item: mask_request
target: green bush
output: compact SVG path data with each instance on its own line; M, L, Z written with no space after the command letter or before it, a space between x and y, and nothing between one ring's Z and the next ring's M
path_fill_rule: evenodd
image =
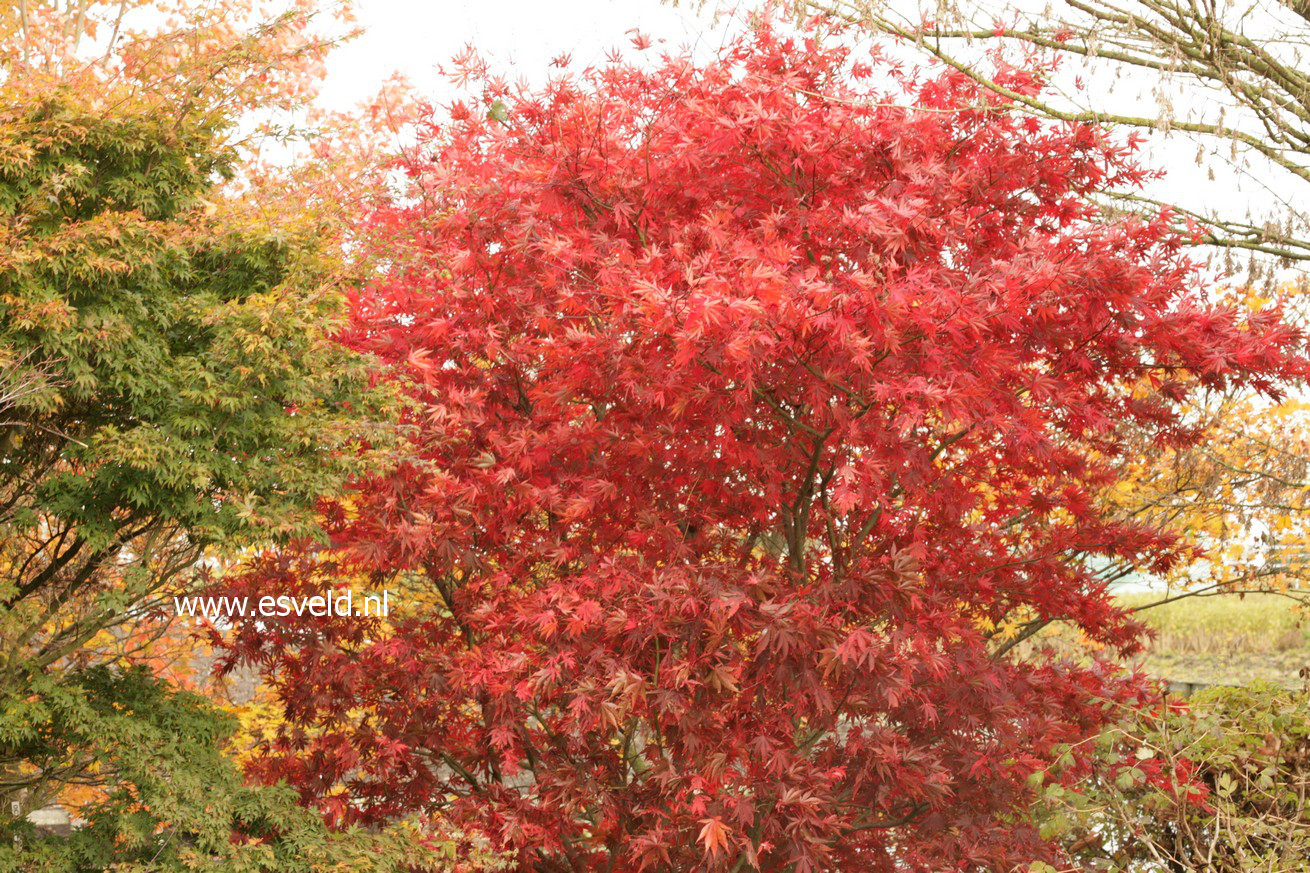
M1037 818L1047 835L1061 840L1079 870L1149 872L1178 871L1291 873L1310 870L1310 689L1291 690L1266 683L1244 688L1213 688L1198 694L1185 704L1164 698L1152 714L1139 717L1100 738L1096 769L1074 782L1051 780L1044 788Z
M68 836L42 835L7 807L0 809L0 871L30 873L95 873L110 869L124 873L306 873L333 870L343 873L408 873L450 869L453 865L453 843L422 844L415 829L402 823L374 833L359 829L331 832L316 812L299 806L295 792L284 786L247 786L235 764L222 754L222 745L234 726L233 720L198 695L173 689L141 667L120 672L101 666L67 674L57 682L38 676L26 693L0 701L0 753L29 761L51 774L98 774L106 777L99 799L79 811L87 821Z

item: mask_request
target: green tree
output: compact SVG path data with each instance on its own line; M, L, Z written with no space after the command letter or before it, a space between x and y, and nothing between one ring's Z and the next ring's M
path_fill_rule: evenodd
M448 844L424 843L413 826L397 826L375 833L357 829L331 833L316 813L299 806L295 792L285 787L246 786L237 768L221 753L222 744L232 727L231 719L216 712L205 698L168 687L142 666L122 671L99 666L60 677L38 676L25 700L6 699L0 713L0 742L48 771L83 774L75 778L93 778L95 771L117 776L97 800L84 808L86 823L65 839L41 839L25 819L0 817L0 870L48 873L172 871L314 873L327 870L383 872L445 869L454 849Z
M379 440L385 400L368 387L367 362L332 339L344 306L341 272L311 220L258 222L220 199L240 157L228 144L234 119L195 103L171 111L137 92L7 83L0 95L0 486L0 817L1 869L101 870L113 863L144 871L196 867L219 870L387 869L389 850L413 838L404 831L333 835L280 789L244 789L237 768L220 754L228 724L213 707L134 666L167 620L172 594L194 584L202 561L275 539L315 535L314 504L368 458L360 445ZM79 784L94 788L84 813L89 823L69 838L34 841L23 820L26 811Z

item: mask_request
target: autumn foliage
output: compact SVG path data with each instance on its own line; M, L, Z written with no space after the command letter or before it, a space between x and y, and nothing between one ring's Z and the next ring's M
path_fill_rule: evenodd
M469 55L460 65L474 98L424 115L402 193L369 220L385 274L357 296L348 345L374 354L412 399L409 441L393 465L324 508L334 547L265 553L229 584L240 593L302 594L367 579L403 607L388 620L293 618L238 627L229 657L264 665L287 720L251 766L262 779L286 778L338 820L379 821L414 811L511 850L524 870L1001 870L1059 856L1026 817L1034 775L1109 722L1137 698L1140 682L1099 662L1065 662L1017 647L1035 621L1067 618L1111 655L1135 648L1140 628L1111 602L1095 569L1109 559L1163 571L1177 558L1169 535L1110 515L1101 497L1126 454L1125 428L1169 446L1197 439L1178 411L1199 392L1245 385L1263 391L1302 371L1299 337L1272 307L1253 314L1211 305L1167 215L1148 223L1099 215L1088 196L1134 189L1146 177L1126 144L1091 126L1044 123L1018 113L962 74L920 79L830 33L788 34L766 22L704 62L680 55L612 61L534 89L508 87ZM1039 70L999 73L1014 91L1035 92Z

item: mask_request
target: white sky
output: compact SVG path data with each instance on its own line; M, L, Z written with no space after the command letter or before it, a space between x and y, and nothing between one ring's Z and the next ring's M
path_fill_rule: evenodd
M435 69L470 43L498 70L535 81L545 78L551 59L568 52L578 68L600 60L613 48L630 48L628 31L635 28L674 47L696 42L715 28L711 16L684 5L677 8L651 0L376 0L357 0L358 18L366 33L332 54L320 101L327 108L346 110L373 95L392 73L401 73L428 96L446 93Z

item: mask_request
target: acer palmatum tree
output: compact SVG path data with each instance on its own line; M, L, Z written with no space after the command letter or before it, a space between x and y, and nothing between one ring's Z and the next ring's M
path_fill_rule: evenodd
M1150 222L1101 219L1088 196L1141 183L1131 150L1093 127L1025 118L962 74L916 80L817 31L789 35L764 22L703 64L675 54L651 64L620 59L537 89L508 87L468 56L461 69L481 89L476 100L429 112L406 170L411 188L373 218L376 244L390 253L386 275L360 294L348 343L376 354L413 399L408 453L327 513L335 549L265 555L230 584L255 596L366 582L406 607L388 620L291 618L239 627L229 656L266 665L287 718L254 765L260 777L286 778L338 818L374 821L417 810L516 852L525 870L1003 870L1057 854L1026 821L1034 775L1064 755L1059 772L1073 779L1084 740L1134 702L1140 683L1097 662L1065 663L1015 645L1045 619L1068 619L1110 654L1133 649L1140 629L1112 603L1094 568L1105 558L1160 570L1176 559L1166 534L1105 517L1100 501L1124 450L1121 430L1149 428L1161 444L1199 438L1176 411L1194 393L1245 383L1265 391L1302 372L1299 337L1273 309L1241 314L1209 305L1167 215ZM1018 69L1003 76L1013 90L1032 90L1035 76Z

